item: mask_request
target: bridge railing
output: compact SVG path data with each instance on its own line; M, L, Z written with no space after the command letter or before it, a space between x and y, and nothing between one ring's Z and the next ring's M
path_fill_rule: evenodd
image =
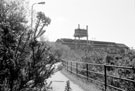
M63 64L66 70L76 75L87 79L87 80L91 80L97 83L99 83L105 86L104 87L103 89L106 91L107 91L108 86L109 87L115 89L119 91L129 91L125 89L122 89L122 88L112 85L110 85L108 81L108 78L121 79L119 80L124 81L131 82L133 85L135 89L135 80L129 79L122 77L124 78L116 76L107 74L108 73L107 70L109 68L124 69L126 69L134 71L135 69L132 67L119 66L113 65L100 64L92 63L85 62L71 61L64 61L63 59ZM103 79L101 80L100 81L91 77L90 78L90 73L92 73L96 74L101 75ZM91 70L92 67L90 66L98 66L99 68L100 69L104 69L102 70L100 71L102 72L97 72L93 70ZM132 91L134 91L133 89Z

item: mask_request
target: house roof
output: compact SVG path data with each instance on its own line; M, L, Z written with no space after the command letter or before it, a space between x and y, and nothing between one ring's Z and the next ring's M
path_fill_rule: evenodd
M56 42L69 43L75 43L76 42L84 44L88 42L88 43L92 43L94 45L101 46L105 45L103 46L109 46L107 45L111 46L122 47L127 48L129 47L124 44L112 42L100 41L96 41L90 40L86 41L88 40L78 40L65 38L60 38L62 39L58 39Z

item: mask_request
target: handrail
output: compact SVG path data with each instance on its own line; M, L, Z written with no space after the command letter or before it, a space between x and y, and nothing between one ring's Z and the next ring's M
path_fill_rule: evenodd
M106 91L107 87L110 87L118 90L125 91L125 90L114 86L109 84L107 84L107 77L111 77L117 79L119 79L131 82L135 83L135 80L127 79L128 78L123 78L112 75L107 74L106 72L108 67L118 68L127 69L132 69L132 70L135 68L131 67L119 66L115 65L111 65L101 64L91 63L85 62L71 61L64 61L63 59L63 62L65 62L65 68L70 68L70 70L67 70L71 72L71 73L75 73L73 74L80 76L84 78L89 79L94 81L105 85L105 91ZM103 75L105 78L105 82L102 82L89 77L88 72L89 74L90 72L93 73ZM104 72L96 72L88 69L88 67L86 67L86 65L89 66L90 65L99 66L103 66L104 68ZM81 68L78 67L78 64L86 64L84 65L85 67L85 69ZM86 74L88 75L86 76L82 74L80 74L78 70L82 70L80 71L84 72L82 71L87 72ZM74 64L76 65L73 65ZM75 71L77 72L74 72Z
M110 77L118 79L124 80L132 82L135 82L135 80L128 79L124 78L122 78L115 76L111 75L107 75L107 77ZM97 74L104 75L104 73L92 71L90 70L88 70L88 72L96 73ZM86 69L77 68L83 71L87 71ZM75 68L74 66L71 67ZM70 67L72 66L68 66Z
M76 61L69 61L75 63L77 63L75 62L79 63L88 64L98 66L98 65L101 66L107 65L105 66L110 67L121 68L132 69L134 68L132 67L121 66L113 65L101 64L95 63L83 62L82 62L78 61L80 62Z

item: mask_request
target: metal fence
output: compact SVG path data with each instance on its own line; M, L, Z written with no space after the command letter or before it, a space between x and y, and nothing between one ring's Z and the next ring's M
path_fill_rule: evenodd
M134 87L133 89L135 88L135 80L133 79L128 79L124 77L120 77L112 75L109 75L107 70L110 68L121 69L125 69L126 71L126 69L130 70L135 71L135 69L132 67L119 66L113 65L100 64L92 63L85 62L71 61L64 61L63 59L63 64L67 71L68 71L78 76L80 76L87 79L87 80L91 80L97 83L99 83L105 86L104 87L103 89L106 91L107 91L108 86L110 88L111 88L115 89L119 91L135 91L135 90L130 90L124 89L117 86L116 86L109 84L108 79L109 78L118 79L126 83L127 82L132 83ZM102 82L101 80L93 79L91 76L90 78L91 74L89 73L96 74L103 76ZM90 66L94 66L99 67L99 71L101 68L101 72L98 72L90 69L93 68Z

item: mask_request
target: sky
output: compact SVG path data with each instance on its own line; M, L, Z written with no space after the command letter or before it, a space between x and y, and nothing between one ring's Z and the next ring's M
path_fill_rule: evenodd
M107 41L126 44L127 46L135 48L135 39L134 41L135 35L135 0L29 0L31 5L36 2L44 1L46 2L45 5L35 5L34 7L34 11L36 12L41 11L51 18L51 23L46 29L47 33L43 36L50 41L55 41L60 38L69 38L74 39L73 34L74 36L74 31L78 26L78 24L80 24L80 28L86 29L86 25L88 25L88 30L89 40L106 41Z

